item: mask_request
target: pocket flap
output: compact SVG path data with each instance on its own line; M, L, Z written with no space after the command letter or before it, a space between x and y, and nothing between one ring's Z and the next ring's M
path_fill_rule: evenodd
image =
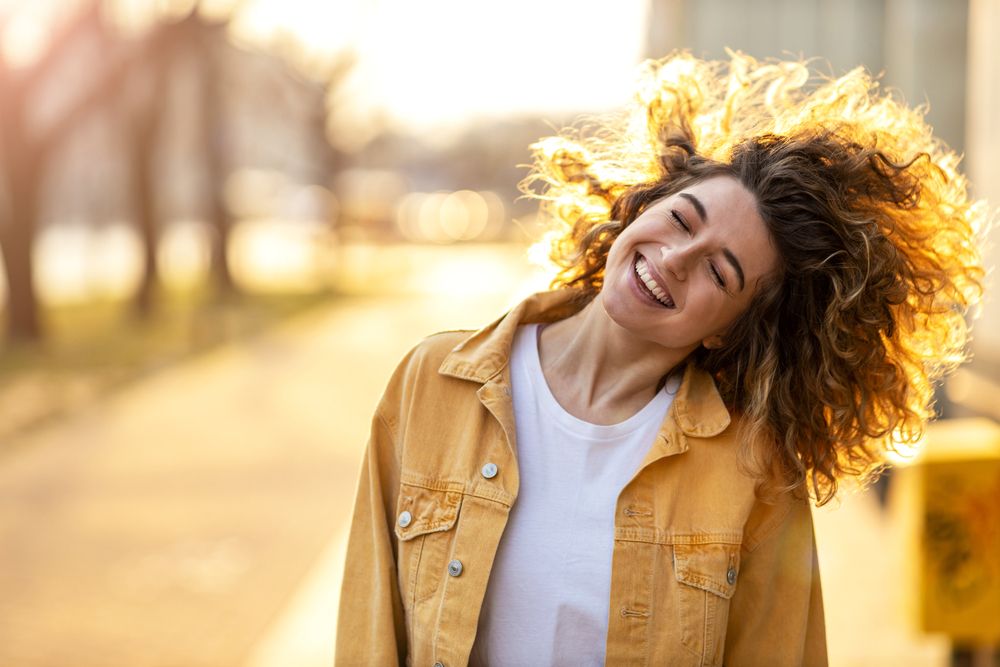
M679 582L708 591L726 599L731 598L735 590L739 569L740 545L721 543L697 544L678 544L674 543L674 564L676 577Z
M395 533L399 540L406 541L424 534L448 530L453 527L457 518L463 494L459 491L429 489L421 486L403 483L400 489L397 505Z

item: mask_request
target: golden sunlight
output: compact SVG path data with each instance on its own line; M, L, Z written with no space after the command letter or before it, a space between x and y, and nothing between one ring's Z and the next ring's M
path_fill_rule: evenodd
M398 127L449 130L483 117L497 117L513 113L599 111L619 107L631 96L635 65L641 60L646 0L627 0L613 5L605 0L553 0L541 3L531 0L511 0L501 5L442 0L415 3L404 0L345 0L326 4L309 0L215 0L199 3L201 13L227 15L235 11L229 30L238 43L278 45L298 51L295 58L319 71L338 56L351 53L356 62L344 91L353 101L341 122L363 128L375 113ZM3 56L18 64L31 62L45 48L53 27L83 4L78 0L38 0L32 3L0 0ZM177 16L189 8L192 0L105 0L104 8L117 24L129 31L143 31L159 16ZM586 62L566 55L566 41L587 45Z
M559 112L606 109L619 106L630 97L635 66L641 58L646 1L634 0L616 3L612 12L608 2L561 0L541 3L530 0L511 0L501 5L442 0L415 3L402 0L387 0L353 16L361 19L347 46L355 51L359 59L347 91L357 103L354 120L360 124L374 110L384 110L392 123L402 126L443 130L479 117L491 117L520 112ZM587 45L586 63L566 53L567 41Z

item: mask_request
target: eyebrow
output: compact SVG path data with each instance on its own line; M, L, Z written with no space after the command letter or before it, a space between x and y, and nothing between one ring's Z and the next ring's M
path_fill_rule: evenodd
M696 210L703 223L707 223L707 213L705 208L698 198L694 195L683 191L680 196L688 200Z
M739 281L741 292L745 287L745 274L739 261L733 252L727 248L722 249L723 254L734 270ZM693 206L703 225L708 225L707 211L701 201L693 194L687 192L683 192L678 195L684 198Z

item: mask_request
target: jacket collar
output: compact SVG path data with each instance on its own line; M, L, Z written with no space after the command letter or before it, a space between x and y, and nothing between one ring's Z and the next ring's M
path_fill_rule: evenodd
M484 384L498 375L507 365L516 329L521 324L559 321L581 310L587 301L578 289L565 288L559 290L537 293L529 297L499 319L476 332L453 348L439 368L440 374ZM683 379L673 402L673 410L679 427L686 436L709 437L719 434L729 426L731 418L711 376L705 371L689 363L685 370Z

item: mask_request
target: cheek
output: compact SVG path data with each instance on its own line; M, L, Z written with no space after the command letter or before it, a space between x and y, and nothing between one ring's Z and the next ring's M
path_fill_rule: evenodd
M627 238L623 241L621 235L613 244L610 249L607 258L605 266L607 272L612 273L623 273L630 268L631 260L627 247Z
M644 236L644 226L640 217L622 229L618 234L612 244L612 252L616 247L620 251L627 252L627 248L634 245L640 236Z
M698 296L702 298L693 299L696 303L692 309L691 314L697 316L699 321L703 323L709 328L713 329L726 327L738 316L741 309L736 307L727 296L720 294L714 285L702 285L702 291Z
M725 307L718 309L717 323L719 328L723 329L727 328L731 325L743 314L746 309L745 305L726 304Z

